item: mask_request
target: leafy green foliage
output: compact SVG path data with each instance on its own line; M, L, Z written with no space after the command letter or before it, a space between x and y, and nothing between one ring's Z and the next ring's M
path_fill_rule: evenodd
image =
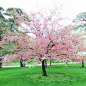
M0 41L1 39L1 34L3 34L3 31L1 27L4 25L4 22L3 22L5 19L2 12L3 11L5 10L1 7L0 8ZM1 50L1 46L0 48ZM0 53L1 55L1 51Z
M4 13L4 15L11 16L11 14L9 13Z
M3 19L4 19L4 17L0 11L0 20Z
M73 22L79 24L74 28L76 29L80 29L81 31L86 28L86 12L81 12L83 13L79 13L76 17L77 18L74 18Z
M74 28L77 29L83 30L83 28L86 28L86 25L79 25Z
M0 11L4 11L5 10L1 7L0 6Z
M1 6L0 9L0 23L2 19L3 21L4 17L2 11L4 11L4 10Z
M12 12L13 12L14 9L15 9L18 14L21 15L23 14L22 10L20 8L9 8L5 11L9 13Z
M3 32L0 28L0 36Z
M73 22L80 21L86 21L86 12L81 12L83 13L79 13L76 17Z

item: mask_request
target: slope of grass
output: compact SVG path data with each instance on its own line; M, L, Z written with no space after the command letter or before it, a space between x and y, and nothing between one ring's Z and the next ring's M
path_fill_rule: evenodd
M57 65L48 66L46 69L48 76L42 76L42 73L41 66L37 66L34 68L29 69L28 67L22 67L24 68L19 67L11 68L13 67L9 68L1 68L0 71L0 86L86 86L86 68L82 68L81 65L82 64L68 64L68 65L66 68L64 64L59 64Z

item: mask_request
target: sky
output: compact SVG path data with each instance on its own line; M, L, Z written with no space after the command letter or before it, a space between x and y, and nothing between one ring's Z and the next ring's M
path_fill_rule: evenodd
M70 18L72 21L76 16L77 15L82 12L86 12L86 0L1 0L0 2L0 6L4 8L5 9L9 8L10 7L15 7L23 9L26 13L30 12L31 10L36 11L37 11L43 8L48 9L53 9L53 6L58 6L58 3L63 5L62 11L61 11L64 16Z

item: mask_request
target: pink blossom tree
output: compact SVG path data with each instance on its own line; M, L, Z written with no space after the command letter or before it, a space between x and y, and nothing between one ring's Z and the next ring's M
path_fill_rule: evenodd
M74 34L72 33L73 29L73 27L64 27L64 29L62 24L61 26L61 21L65 20L64 19L59 13L56 13L56 10L50 12L51 14L49 16L45 17L40 13L42 12L32 13L28 15L24 13L24 14L26 17L26 19L22 18L17 14L14 12L16 11L15 9L13 14L18 18L18 20L14 22L18 22L19 26L21 26L22 27L24 32L18 31L12 32L8 30L6 32L4 35L3 40L2 39L1 44L9 44L13 46L13 50L12 48L11 51L17 50L16 51L15 53L10 55L5 55L7 56L3 57L5 62L27 60L25 61L29 62L33 60L38 63L42 62L42 64L43 76L47 76L44 63L46 59L47 60L51 61L53 60L58 61L62 61L62 59L65 63L68 59L69 61L76 60L80 60L82 59L78 57L81 56L77 53L85 51L84 42L84 37L82 35L84 34ZM7 48L5 45L4 49ZM23 26L24 24L24 28ZM32 37L31 35L32 33Z

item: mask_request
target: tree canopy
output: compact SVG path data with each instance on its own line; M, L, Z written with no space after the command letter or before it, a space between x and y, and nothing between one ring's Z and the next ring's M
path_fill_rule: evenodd
M74 22L76 26L76 27L74 28L79 30L79 28L82 32L84 30L85 32L86 28L86 12L81 12L83 13L79 13L76 17L77 18L74 18L73 22Z
M59 20L57 17L57 13L54 12L57 10L55 10L52 12L51 12L50 16L45 17L40 13L42 12L32 13L28 15L25 13L24 13L26 18L28 18L28 20L20 16L19 14L15 12L15 10L14 9L13 16L14 14L16 18L17 16L17 20L15 22L17 21L19 26L23 27L24 33L16 30L17 31L13 32L10 30L6 30L6 32L3 37L2 42L1 40L0 44L5 44L8 46L3 46L4 50L5 49L9 48L9 45L12 45L13 47L14 48L11 48L11 52L15 51L13 50L17 51L9 55L7 55L2 57L5 62L17 61L26 60L28 62L32 61L33 59L36 62L42 62L43 75L45 76L47 75L45 70L44 63L45 60L49 60L61 61L66 62L67 60L71 61L73 60L77 61L82 60L83 56L82 55L80 59L79 57L81 56L77 53L80 52L82 52L86 50L86 48L84 46L84 36L83 38L82 34L72 34L72 30L75 28L64 27L64 28L61 27L59 22L63 21L62 20L61 17ZM30 34L30 33L34 35L34 37L30 36L32 35L27 35ZM26 25L26 29L23 25L23 24ZM27 21L30 20L32 20L29 22ZM24 34L27 33L29 33L28 34ZM33 40L30 40L31 39Z
M86 12L81 12L83 13L79 13L74 20L74 22L79 21L86 21Z

